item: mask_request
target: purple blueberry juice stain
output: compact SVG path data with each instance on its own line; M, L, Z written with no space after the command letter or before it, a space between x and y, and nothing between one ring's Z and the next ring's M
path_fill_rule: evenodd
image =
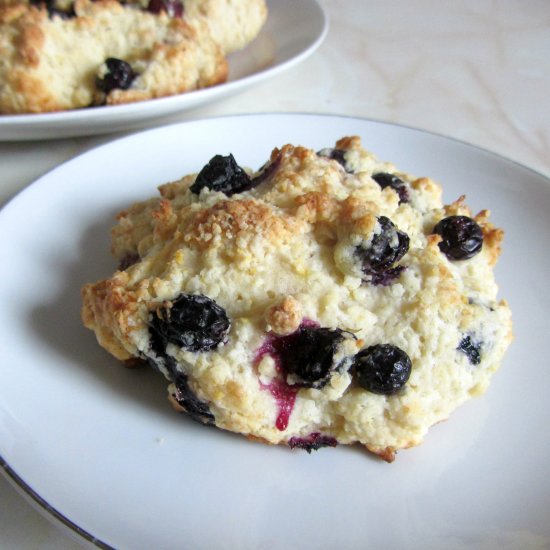
M253 363L257 367L265 355L270 355L275 362L277 372L282 372L280 353L281 342L284 341L285 336L279 336L273 333L267 333L264 342L256 352ZM299 328L317 328L321 325L314 321L309 319L303 319Z
M261 389L269 391L275 400L278 411L275 423L277 429L283 431L288 427L289 419L294 407L297 394L299 388L288 384L283 378L275 378L268 384L260 383ZM264 342L256 352L253 362L253 365L256 369L264 357L268 355L273 359L277 373L283 374L282 361L281 362L280 350L284 337L278 336L272 333L268 333ZM314 321L308 319L304 319L300 327L316 328L320 325Z
M288 385L285 381L279 379L275 379L268 385L260 383L262 389L265 389L269 391L275 400L278 410L277 417L275 423L276 428L280 431L284 431L288 426L289 420L294 407L298 389Z
M260 389L269 391L275 400L278 411L275 423L278 430L283 431L288 427L288 423L294 406L297 392L297 388L294 388L288 385L285 380L279 379L274 379L268 384L260 383ZM275 364L275 368L278 373L281 372L281 361L276 349L275 342L277 338L274 334L268 334L262 346L257 351L253 363L254 367L258 366L266 354L273 358Z

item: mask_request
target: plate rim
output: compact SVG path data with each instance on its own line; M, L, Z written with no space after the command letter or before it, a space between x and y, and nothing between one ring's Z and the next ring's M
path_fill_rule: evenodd
M81 157L88 155L124 140L131 140L146 134L160 133L174 127L186 127L190 125L199 125L206 122L231 119L275 117L345 119L408 130L418 133L429 135L464 146L476 152L491 156L497 161L511 164L542 179L541 185L546 186L550 185L550 176L538 170L504 155L481 146L452 136L407 124L368 117L334 113L278 111L274 112L266 112L220 115L185 121L146 129L112 139L107 142L80 152L46 172L17 193L0 208L0 218L8 207L9 207L32 187L39 185L50 177L52 173L66 165L76 161ZM98 548L109 550L115 549L111 546L81 527L56 508L50 504L20 476L17 472L4 458L0 452L0 472L21 497L51 522L60 527L67 528L80 538Z
M115 548L100 540L71 520L61 512L50 504L36 491L19 476L16 472L5 460L0 453L0 471L8 482L10 486L14 488L17 494L25 500L34 509L44 517L51 523L57 524L57 527L68 529L72 535L81 538L80 542L87 542L102 550L115 550Z
M130 139L149 133L158 132L174 127L232 118L237 118L280 116L315 117L348 119L396 127L422 133L453 142L492 156L502 161L508 162L545 180L545 184L550 185L550 171L547 175L541 170L499 152L469 141L437 131L432 130L422 127L374 117L363 116L334 112L300 111L259 111L261 112L230 113L204 117L184 121L180 121L134 131L122 136L114 137L105 142L80 151L51 168L19 190L0 207L0 213L22 194L58 169L80 157L123 140Z

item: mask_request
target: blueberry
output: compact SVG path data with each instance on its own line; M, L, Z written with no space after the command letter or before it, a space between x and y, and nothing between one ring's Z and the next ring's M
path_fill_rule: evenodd
M297 385L304 387L322 388L329 380L334 371L341 367L342 363L335 363L335 356L339 346L346 337L344 332L337 328L333 329L308 326L302 326L292 334L278 338L272 341L273 348L280 360L281 369L286 376L291 375Z
M481 251L483 243L483 233L480 226L471 218L466 216L450 216L439 221L433 229L433 233L440 235L443 238L439 245L440 250L451 260L464 260L472 257Z
M105 62L107 67L107 71L102 78L96 77L96 84L97 88L107 94L115 89L120 89L125 90L129 88L137 75L128 62L115 58L108 58Z
M275 160L266 162L259 170L257 175L253 178L252 183L252 187L255 187L259 185L270 178L275 172L278 168L281 162L281 156L279 155Z
M172 396L175 400L193 420L209 425L215 425L215 418L209 408L207 403L199 399L191 389L189 385L187 376L181 373L177 373L174 378L175 392Z
M467 357L470 363L474 365L478 365L481 361L481 348L482 346L480 342L474 340L470 335L465 335L461 340L457 348L460 351L464 353Z
M164 305L152 313L149 327L153 352L164 355L168 342L188 351L201 352L209 351L226 342L231 324L224 309L213 300L203 295L182 294L170 304Z
M310 453L324 447L336 447L338 444L337 440L331 436L324 435L318 432L314 432L304 437L299 437L295 436L290 438L287 445L291 448L298 448L303 449Z
M172 397L184 410L192 419L208 425L214 425L214 416L211 412L207 403L199 399L189 386L188 379L186 375L177 369L177 363L175 359L161 350L155 359L148 357L146 360L150 367L166 376L174 384L175 390L171 395Z
M332 148L326 148L317 152L317 156L328 158L334 160L340 164L344 168L347 173L354 173L353 169L349 166L345 159L345 155L348 151L344 149Z
M152 12L150 13L158 14L162 12L166 12L168 16L178 18L182 18L184 10L184 7L182 2L178 0L150 0L147 6L147 11Z
M399 265L380 272L372 272L369 276L368 282L373 285L378 286L388 286L392 284L401 274L406 268L407 266Z
M409 191L406 183L400 178L394 174L381 172L372 175L371 177L379 184L382 189L389 187L395 190L399 197L399 203L407 203L410 199L409 195Z
M76 16L73 4L66 10L62 10L56 7L56 3L55 0L30 0L30 4L38 7L45 6L48 12L49 17L51 18L55 16L59 17L63 19L69 19Z
M400 274L403 268L397 269L393 266L408 252L410 239L407 234L397 229L397 228L390 219L384 216L381 216L377 218L381 230L373 236L370 246L368 248L358 247L354 252L362 264L362 269L370 282L374 284L383 284L384 280L391 282L391 280Z
M119 271L123 271L130 267L131 266L139 262L141 258L140 258L139 254L135 253L128 253L123 256L124 257L120 260L118 268Z
M253 182L246 172L237 164L232 154L227 156L217 155L213 157L203 169L198 174L195 181L190 188L192 193L199 194L202 189L205 188L224 193L228 196L245 191L250 189L259 183Z
M403 388L409 378L411 371L411 360L405 352L396 346L389 344L378 344L362 350L355 356L353 366L359 385L366 390L378 394L391 395L396 393Z

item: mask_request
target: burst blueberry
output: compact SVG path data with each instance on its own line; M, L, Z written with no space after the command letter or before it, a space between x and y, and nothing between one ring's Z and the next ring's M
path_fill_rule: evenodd
M339 329L306 326L302 326L292 334L280 337L273 341L273 348L280 360L280 364L283 371L296 384L302 387L322 388L328 382L334 371L343 366L341 362L336 362L335 358L339 347L346 337L346 333ZM344 358L344 363L348 360Z
M149 327L153 351L164 355L168 342L188 351L199 352L207 352L226 342L231 324L225 310L213 300L203 295L182 294L172 302L167 302L152 312Z
M363 389L377 394L392 395L398 392L404 387L410 376L412 365L410 358L403 350L398 347L391 344L377 344L360 351L354 358L353 368L359 384Z
M399 197L399 203L407 203L410 199L409 195L409 191L406 183L400 178L394 174L382 172L371 175L373 179L379 184L382 189L389 187L395 190Z
M252 180L249 176L236 162L232 154L227 155L229 156L215 155L199 173L190 188L191 192L198 194L204 188L223 193L228 196L248 190L260 183Z
M362 269L370 282L382 284L388 284L397 276L401 273L402 269L395 265L408 252L410 239L406 233L399 230L397 228L390 219L384 216L379 216L377 220L380 227L380 231L376 232L368 248L358 247L355 253L362 265Z
M440 250L451 260L463 260L471 258L481 251L483 243L483 233L481 228L476 221L469 217L460 215L447 217L438 222L432 232L439 235L443 238L439 244Z

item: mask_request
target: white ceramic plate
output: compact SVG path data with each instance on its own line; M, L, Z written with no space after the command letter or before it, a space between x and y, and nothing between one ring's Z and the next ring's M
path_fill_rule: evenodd
M227 82L210 88L164 98L117 106L107 106L56 113L12 115L0 115L0 141L33 140L55 139L59 138L90 135L140 128L171 115L223 99L277 75L304 60L315 51L322 42L328 30L328 20L317 0L267 0L269 14L266 24L254 42L244 49L229 56L230 74Z
M550 482L547 470L550 370L548 366L548 329L550 256L545 250L550 237L550 182L541 175L505 159L457 141L405 127L346 117L272 114L212 119L149 130L105 145L58 167L21 193L0 212L0 263L3 272L0 287L0 450L9 477L30 490L64 522L116 549L309 548L539 548L550 542L549 506ZM232 152L240 164L259 168L274 147L290 142L319 149L350 133L360 135L366 147L411 173L431 176L444 183L448 203L464 193L475 210L490 206L493 222L507 230L503 255L496 270L502 296L511 301L517 337L486 395L464 405L445 423L434 427L421 447L401 452L391 466L356 448L323 449L312 454L250 442L244 438L201 426L173 412L165 397L165 381L151 370L126 370L98 347L92 334L80 325L80 285L109 275L115 267L108 253L113 214L126 205L154 194L156 185L200 168L215 154Z

